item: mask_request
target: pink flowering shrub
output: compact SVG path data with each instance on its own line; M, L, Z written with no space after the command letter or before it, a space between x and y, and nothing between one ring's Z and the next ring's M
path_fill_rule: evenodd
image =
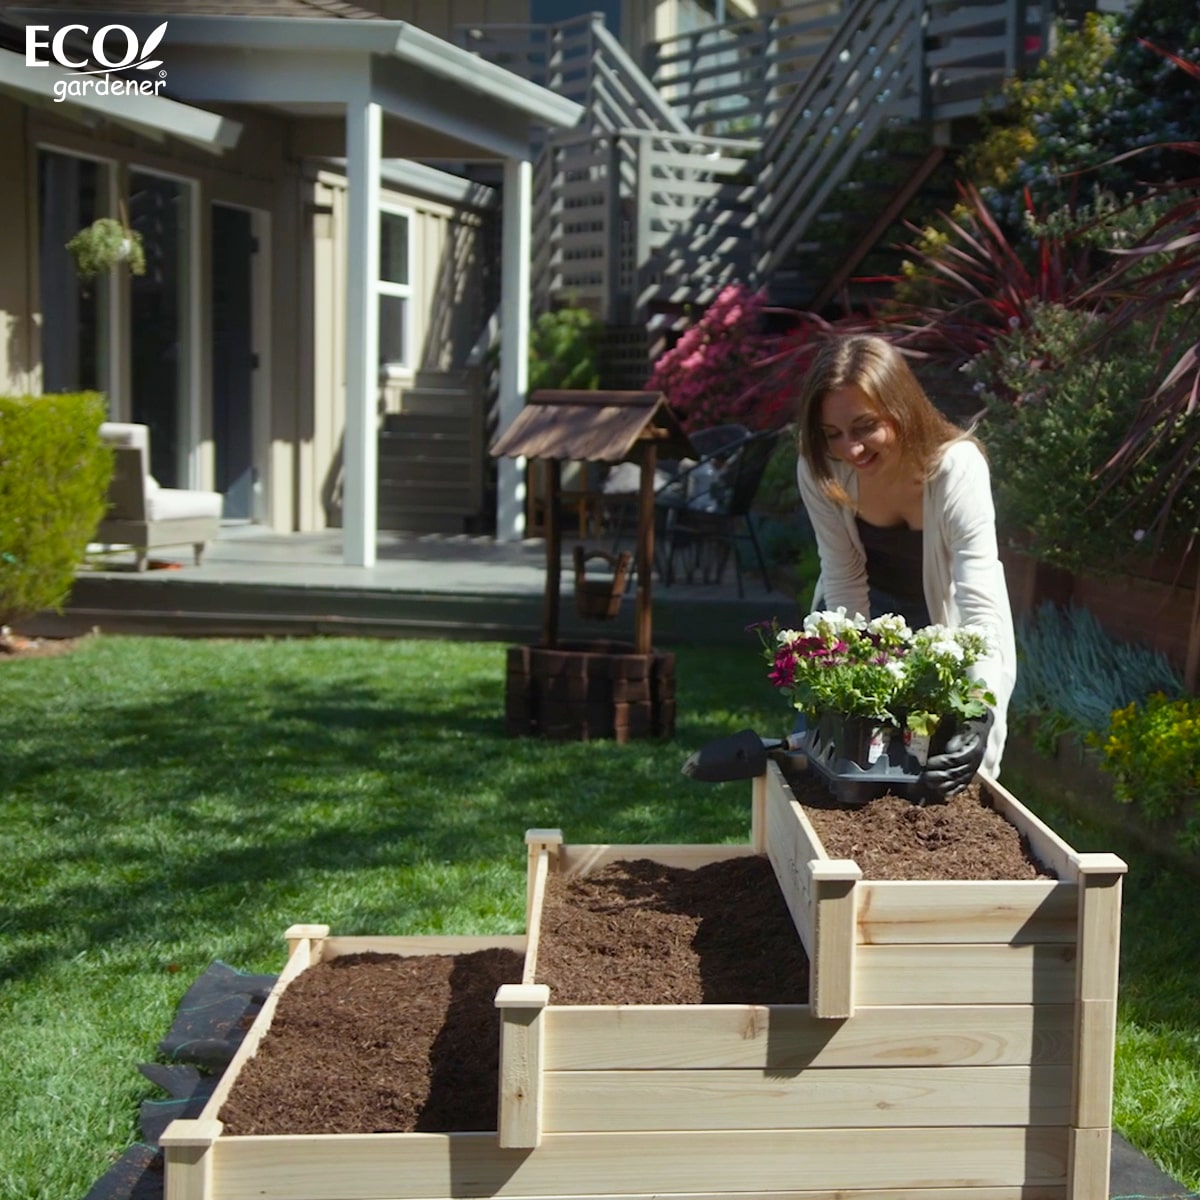
M795 377L785 377L766 368L779 353L781 337L761 333L761 319L766 303L764 295L737 283L726 286L694 325L684 332L676 344L657 359L645 388L663 392L687 431L737 422L755 430L777 429L791 420Z

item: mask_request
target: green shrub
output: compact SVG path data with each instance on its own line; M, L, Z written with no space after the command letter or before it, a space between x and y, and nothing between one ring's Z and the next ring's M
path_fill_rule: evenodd
M996 339L989 350L975 358L968 368L988 408L982 435L991 455L998 516L1002 531L1013 543L1033 556L1066 569L1104 574L1127 569L1152 548L1146 533L1158 521L1170 540L1186 540L1200 525L1200 477L1185 477L1173 496L1169 521L1163 523L1149 485L1189 437L1195 436L1196 414L1180 415L1153 454L1145 456L1118 486L1102 487L1097 478L1133 423L1144 397L1153 392L1160 368L1155 342L1192 315L1179 308L1119 331L1096 350L1097 318L1084 311L1044 303L1030 307L1029 322Z
M1107 736L1088 739L1103 752L1102 766L1114 776L1114 794L1122 803L1133 804L1152 820L1182 820L1177 837L1184 849L1200 851L1200 812L1195 808L1200 798L1200 697L1170 698L1158 691L1142 702L1135 702L1112 713Z
M99 427L107 412L103 397L95 393L0 397L0 627L45 608L59 607L71 588L75 569L105 510L106 491L113 467L112 451L99 440Z
M593 390L599 387L601 338L603 323L588 310L577 307L565 307L539 315L531 329L528 386L530 393L539 389L570 389Z

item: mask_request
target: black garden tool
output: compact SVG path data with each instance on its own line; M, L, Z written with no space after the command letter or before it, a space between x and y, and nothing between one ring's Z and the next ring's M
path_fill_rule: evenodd
M737 733L708 743L691 754L681 769L683 774L699 782L722 782L755 778L765 771L769 757L781 755L794 759L798 742L795 734L783 739L765 739L749 728ZM802 758L797 767L804 767Z

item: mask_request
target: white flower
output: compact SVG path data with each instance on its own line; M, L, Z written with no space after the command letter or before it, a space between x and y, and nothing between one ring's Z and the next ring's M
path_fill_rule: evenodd
M955 637L942 637L930 642L929 649L932 654L949 658L954 661L961 661L963 654L963 649Z
M884 614L871 620L866 627L868 633L879 635L892 634L907 639L910 634L910 629L904 617L898 614Z
M804 622L804 633L808 636L831 637L835 638L846 632L864 628L865 622L862 616L848 617L844 606L839 606L837 610L816 611L807 615Z
M903 660L895 659L890 659L885 664L886 669L898 680L904 679L906 669Z

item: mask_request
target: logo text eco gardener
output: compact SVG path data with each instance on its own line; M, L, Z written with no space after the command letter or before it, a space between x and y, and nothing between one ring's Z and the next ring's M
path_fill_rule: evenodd
M26 27L26 67L50 67L51 62L76 73L72 78L56 80L53 87L55 102L91 95L158 95L165 84L166 70L160 70L156 79L127 79L111 73L126 70L148 71L163 67L162 60L151 57L166 33L167 25L165 21L149 33L144 43L140 43L134 30L124 25L107 23L92 33L89 25L67 24L51 35L49 25L31 25ZM90 41L90 57L75 57L66 44L73 32Z

